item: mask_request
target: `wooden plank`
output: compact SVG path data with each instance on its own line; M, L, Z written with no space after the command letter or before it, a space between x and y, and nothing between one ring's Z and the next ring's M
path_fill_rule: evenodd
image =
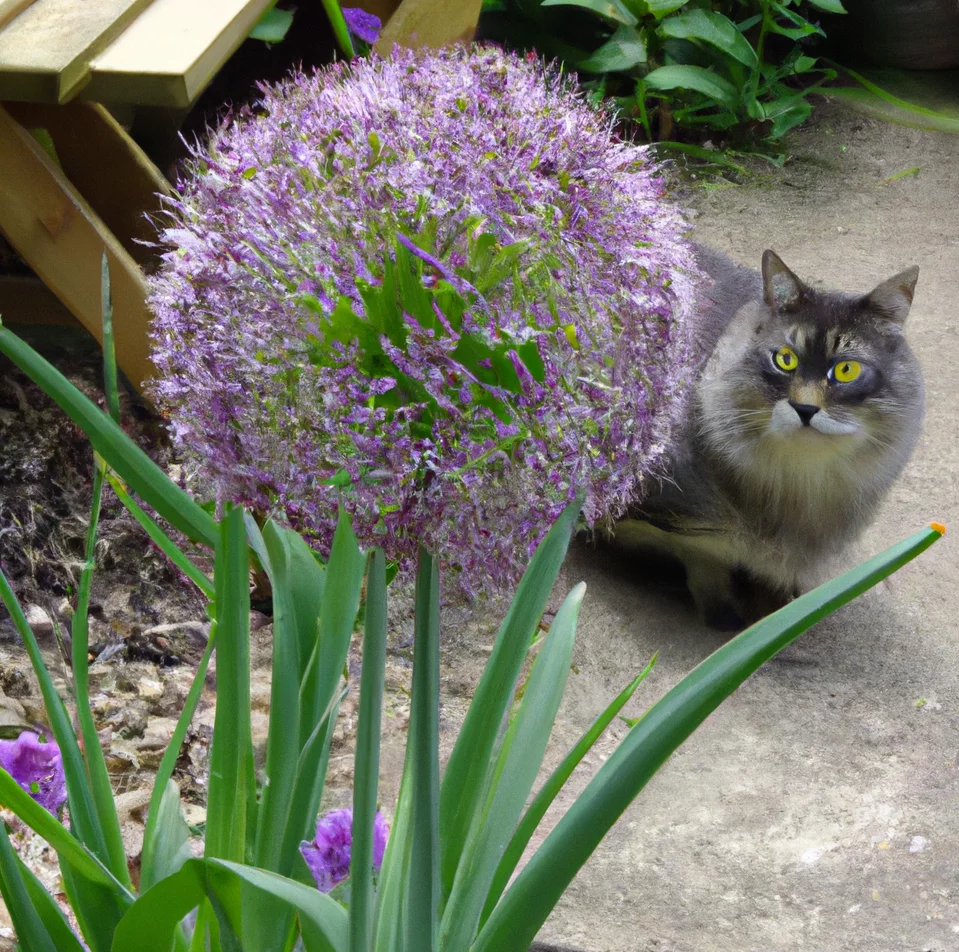
M89 60L108 45L142 11L150 4L151 0L87 0L81 4L74 0L36 0L0 32L0 99L52 102L64 102L72 97L89 76Z
M0 0L0 29L2 29L24 10L34 2L34 0Z
M145 105L185 108L194 102L222 65L245 39L272 0L154 0L153 4L91 63L91 82L83 91L83 98L106 102L129 102Z
M388 56L394 44L414 48L438 48L458 42L469 42L475 33L483 0L403 0L386 25L375 47L381 55Z
M27 130L43 128L50 134L61 166L67 177L136 262L142 266L154 261L154 252L142 243L156 241L156 230L146 215L155 215L161 208L160 194L171 194L173 189L161 173L105 108L95 103L75 101L62 106L31 103L7 103L7 111Z
M91 334L102 341L100 289L100 260L105 249L110 265L114 307L114 330L118 365L137 388L156 371L149 358L150 315L146 302L146 283L141 271L102 221L36 141L5 109L0 108L0 166L5 172L0 178L0 229L21 256Z

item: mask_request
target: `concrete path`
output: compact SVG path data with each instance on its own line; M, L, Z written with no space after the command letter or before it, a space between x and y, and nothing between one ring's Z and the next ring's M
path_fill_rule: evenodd
M919 450L861 546L862 556L877 552L934 519L952 525L954 533L892 579L820 625L765 667L715 713L646 788L584 870L540 938L594 952L953 952L959 942L959 498L959 138L886 125L828 105L790 142L796 161L742 186L697 191L697 238L756 268L764 248L774 248L798 275L837 288L862 292L913 263L922 269L908 333L924 369L929 407ZM565 582L588 581L576 660L554 750L555 757L658 650L660 662L628 712L636 715L723 642L698 624L690 607L634 577L627 569L582 548L570 557ZM916 167L920 173L882 184L892 173Z

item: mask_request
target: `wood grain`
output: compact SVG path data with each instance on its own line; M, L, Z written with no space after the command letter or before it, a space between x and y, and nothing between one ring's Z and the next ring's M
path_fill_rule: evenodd
M9 23L25 9L32 4L35 0L0 0L0 30Z
M109 102L128 102L144 105L184 108L192 104L222 65L244 40L265 9L270 5L270 0L154 0L153 4L119 37L92 62L90 84L83 90L83 98Z
M0 32L0 99L52 102L63 102L73 97L89 75L89 60L122 32L132 19L150 4L151 0L36 0Z
M100 289L100 260L105 249L110 265L114 307L115 344L118 364L136 388L156 371L148 356L150 315L146 302L146 282L139 268L54 161L33 138L4 108L0 110L0 230L20 255L90 333L102 341Z
M97 103L75 101L62 106L31 103L7 103L7 111L27 130L42 128L51 136L59 162L67 177L135 261L143 267L154 260L153 251L142 243L156 241L156 230L146 216L156 214L162 205L159 195L172 193L170 184L107 110Z

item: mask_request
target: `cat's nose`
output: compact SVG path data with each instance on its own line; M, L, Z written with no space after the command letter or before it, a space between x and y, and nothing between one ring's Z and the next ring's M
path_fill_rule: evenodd
M820 409L820 407L809 404L798 403L789 399L789 404L795 411L804 425L809 426L813 417Z

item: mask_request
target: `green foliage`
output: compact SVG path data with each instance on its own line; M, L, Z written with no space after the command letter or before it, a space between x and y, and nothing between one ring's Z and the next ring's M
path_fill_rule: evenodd
M753 129L774 141L807 118L812 109L807 97L837 74L804 51L809 41L826 36L819 23L820 15L845 13L839 0L548 0L486 0L481 28L487 36L521 48L534 48L548 57L557 56L580 74L587 89L599 98L612 97L623 115L641 124L648 139L672 139L675 126L692 131L702 128L736 134Z
M157 778L145 838L139 896L116 845L117 818L91 714L80 710L82 751L9 582L0 571L0 596L24 641L41 686L52 731L63 753L73 833L0 769L0 803L47 840L60 856L66 891L86 944L92 952L294 952L524 952L567 886L617 819L667 758L753 671L820 619L886 577L940 538L942 527L932 526L775 613L718 649L641 717L511 884L520 857L549 806L576 766L650 670L642 671L586 733L530 802L570 668L576 624L586 587L578 584L563 602L525 679L522 673L580 512L578 500L565 509L533 556L499 633L441 783L439 766L440 598L436 559L422 551L415 594L413 687L407 754L393 827L376 890L370 875L386 643L386 564L381 550L363 557L346 517L341 516L328 562L321 566L300 536L271 522L260 527L239 508L228 506L218 522L210 519L215 550L211 640ZM319 807L346 659L365 580L366 604L355 772L352 872L353 895L349 910L310 884L297 845L310 834ZM189 498L135 447L116 438L115 424L41 358L0 325L0 352L10 357L75 418L87 421L104 451L101 470L124 471L130 491L184 507ZM204 859L192 858L172 770L205 675L216 636L217 698ZM268 573L274 590L273 702L262 785L254 778L249 708L249 568L252 559ZM82 948L53 899L20 861L0 828L0 888L25 952L77 951ZM75 655L73 690L79 705L86 696L87 660L84 642ZM94 548L90 543L76 613L85 616ZM192 576L209 595L209 582L198 570ZM93 535L102 479L94 489ZM182 920L197 909L192 936Z

